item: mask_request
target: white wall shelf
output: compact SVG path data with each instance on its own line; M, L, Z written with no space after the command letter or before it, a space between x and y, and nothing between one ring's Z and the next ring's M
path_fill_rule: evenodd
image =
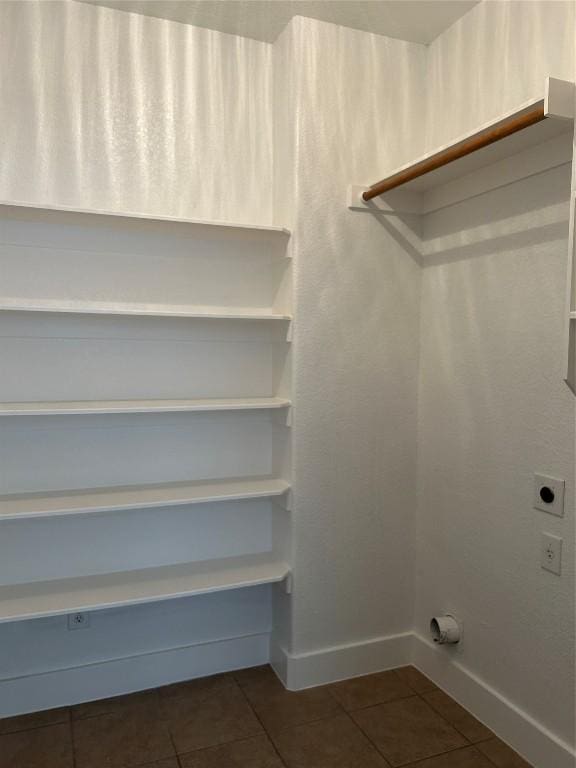
M113 222L118 224L135 222L140 223L179 225L197 229L204 228L237 230L239 233L243 232L249 235L271 235L290 236L290 232L287 228L268 225L249 224L226 221L194 219L171 217L153 216L141 213L131 212L121 212L93 209L85 209L59 205L51 205L5 200L0 202L0 206L46 213L48 215L69 214L81 216L108 218Z
M278 497L288 493L289 485L285 480L268 477L253 477L131 486L124 486L26 494L13 494L0 496L0 521L31 518L43 518L103 512L178 506L215 502Z
M366 203L362 196L370 187L355 185L348 188L348 206L350 210L392 215L407 213L424 215L567 162L565 148L571 145L572 124L574 119L574 83L554 78L547 78L543 95L524 103L516 109L489 122L443 146L393 171L374 187L381 186L390 188ZM532 159L527 151L544 144L548 145L546 152ZM514 133L506 134L509 126L518 126ZM462 156L459 152L469 147L468 152ZM482 145L487 137L491 143ZM528 121L535 114L535 122ZM513 162L517 155L520 162Z
M290 572L289 566L270 553L253 555L98 575L29 583L0 587L0 623L60 615L81 611L92 611L186 597L203 594L280 582L286 579Z
M145 414L183 412L199 412L249 410L271 410L287 408L292 404L288 399L276 397L257 397L253 398L207 398L172 400L123 400L77 401L29 402L14 402L0 403L0 416L27 416L114 414Z
M0 500L0 622L21 622L19 653L28 656L38 648L38 625L29 619L152 603L204 594L208 597L170 606L176 620L166 627L160 645L218 641L224 626L231 636L267 635L274 620L270 589L256 589L210 598L208 594L285 581L289 591L291 508L291 256L288 230L281 227L0 201L0 358L3 363L0 398L2 487ZM47 622L38 669L62 653L63 622ZM114 616L119 625L120 654L129 653L135 632L131 610ZM80 662L90 664L100 647L97 638ZM142 647L155 651L159 641L145 632ZM151 622L157 607L137 612ZM273 603L286 598L282 590L274 590ZM176 671L189 678L189 668Z
M211 319L256 320L291 320L291 315L276 313L269 310L250 308L227 308L195 307L146 304L129 304L74 301L44 300L28 300L1 298L0 303L0 311L33 312L43 312L61 314L109 315L168 318Z

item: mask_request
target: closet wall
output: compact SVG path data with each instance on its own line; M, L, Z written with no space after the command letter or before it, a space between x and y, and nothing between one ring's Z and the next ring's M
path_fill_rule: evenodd
M422 233L426 248L433 255L424 262L422 299L419 440L419 506L417 539L416 628L426 638L429 615L453 611L464 623L464 642L455 652L432 655L422 649L421 661L453 687L458 697L486 718L495 710L491 699L472 698L474 686L460 687L447 662L451 660L562 739L573 740L574 520L574 447L575 399L562 380L570 166L566 165L428 216ZM571 2L481 3L430 45L428 57L428 147L437 146L541 92L545 75L574 80L575 4ZM562 520L531 509L534 471L567 479L566 515ZM545 530L564 538L562 577L540 570L540 532Z
M416 498L416 420L420 279L418 257L384 220L347 212L343 193L351 179L370 182L376 169L387 169L423 151L423 128L425 47L297 16L274 44L275 70L283 85L275 88L276 146L277 157L276 196L277 216L293 230L295 319L294 323L293 540L294 591L292 597L292 637L279 637L277 652L288 668L288 684L296 687L368 671L377 657L380 664L403 663L405 647L388 637L410 632L412 617L413 527Z

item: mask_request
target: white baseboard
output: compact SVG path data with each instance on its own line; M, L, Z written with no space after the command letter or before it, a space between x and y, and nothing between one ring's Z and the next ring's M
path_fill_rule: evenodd
M0 717L5 717L84 702L147 689L197 677L263 664L269 662L270 646L270 634L256 634L189 646L175 648L134 656L14 678L0 680Z
M576 764L576 753L570 745L562 741L536 720L472 673L442 649L418 635L413 634L411 659L413 664L488 727L523 756L526 760L536 768L574 768Z
M330 647L317 651L294 655L279 647L272 646L271 655L272 663L278 675L289 690L297 690L397 667L410 663L412 633L404 633L371 639L363 642Z
M521 754L536 768L574 768L576 760L575 750L467 669L442 649L414 633L409 632L297 654L290 654L270 641L269 634L258 634L172 649L15 678L0 680L0 718L138 691L179 681L266 663L271 659L276 672L289 690L298 690L412 663Z
M537 768L576 768L576 755L571 746L561 740L533 718L469 671L461 664L432 643L413 632L377 638L364 642L341 645L301 654L292 654L272 642L271 659L276 672L289 690L298 690L412 663L472 713Z

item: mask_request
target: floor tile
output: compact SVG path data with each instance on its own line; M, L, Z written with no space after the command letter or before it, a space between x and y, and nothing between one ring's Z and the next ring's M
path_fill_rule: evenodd
M14 732L63 723L68 723L70 719L70 712L68 708L58 708L19 716L4 718L0 719L0 734L14 733Z
M149 709L156 712L158 707L158 691L154 689L125 695L83 703L71 707L72 720L77 720L109 714L115 714L135 710Z
M353 712L352 717L393 766L399 766L443 753L456 748L469 745L467 741L423 700L416 696L412 698L404 699Z
M181 768L285 768L272 744L267 736L264 735L220 746L194 752L180 756Z
M415 692L420 694L434 690L439 690L433 682L413 666L406 666L394 670L406 684L410 686Z
M336 699L348 711L415 695L413 691L394 671L385 671L383 672L350 679L329 686L329 690Z
M235 686L235 682L234 677L230 674L226 673L204 677L177 683L158 689L161 701L166 702L178 698L186 698L190 703L194 702L198 704L202 703L205 699L215 693Z
M146 707L130 709L96 717L92 717L74 721L72 726L76 763L76 768L127 768L160 761L175 756L167 725L160 719L158 711L153 711Z
M260 666L238 670L232 673L237 683L242 687L244 687L249 684L266 680L277 680L277 676L270 665L262 665Z
M273 738L282 758L288 768L388 768L388 764L361 731L346 714L296 727L277 733Z
M162 702L162 711L179 754L246 738L262 733L262 728L239 687L234 683L224 687L209 691L204 690L200 699L197 691L193 691L188 695L173 696Z
M0 736L0 768L73 768L73 751L69 724L59 724Z
M443 691L439 690L423 694L423 698L442 716L450 723L471 742L475 743L493 738L494 734L485 726Z
M278 679L267 678L246 684L243 689L252 706L266 729L271 733L293 726L307 723L329 717L342 712L340 705L332 696L326 686L297 691L287 691Z
M507 745L498 738L494 738L490 740L477 745L477 747L482 753L486 755L496 768L531 768L530 764Z
M406 767L407 768L493 768L492 764L474 747L468 747L463 749L459 749L442 755L424 760Z
M173 757L175 758L171 758L151 763L147 763L137 767L140 768L180 768L177 757Z

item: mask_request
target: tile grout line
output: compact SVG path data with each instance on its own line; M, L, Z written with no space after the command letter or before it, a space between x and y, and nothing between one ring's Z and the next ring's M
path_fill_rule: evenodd
M468 743L467 747L474 747L478 753L482 755L490 764L498 768L498 766L486 755L482 751L478 749L477 745L480 744L485 743L493 739L498 739L499 737L492 731L490 731L491 735L487 738L481 740L477 742L473 742L463 733L460 730L456 725L447 720L447 718L434 708L433 705L426 701L422 693L417 695L440 717L462 736ZM465 707L462 707L470 716L474 718L474 715L468 711ZM458 749L462 749L466 747L459 747ZM533 768L529 764L528 768ZM443 691L448 696L450 695ZM454 751L453 749L448 751ZM410 768L410 766L405 767Z
M475 748L475 745L469 745L462 746L445 753L441 753L438 755L434 755L430 757L423 758L408 764L404 764L401 766L396 767L398 768L418 768L419 765L421 765L427 761L450 753L455 752L466 749ZM477 749L476 751L481 755L481 754ZM493 765L491 761L489 761L491 765Z
M350 712L346 711L345 710L345 714L350 721L359 731L373 748L378 756L382 757L387 768L393 768L392 764L389 761L378 747L374 741L369 737L361 727L353 718ZM406 768L410 768L408 765Z
M462 737L467 742L467 746L474 746L473 742L464 734L451 722L442 714L431 704L426 700L422 694L418 694L421 700L439 717ZM471 713L469 713L472 717Z
M446 723L455 730L457 734L464 738L467 743L429 756L419 761L400 765L395 768L410 768L418 762L442 756L458 750L475 746L449 722L428 704L421 694L415 693L414 696L398 698L385 703L393 703L397 701L404 701L410 698L417 698L421 700L436 714ZM389 762L384 753L380 750L378 746L363 729L360 723L351 717L352 720L378 752L384 758L386 762ZM350 716L355 712L364 711L371 707L364 707L346 713ZM380 704L370 706L381 706Z
M489 764L495 766L495 768L498 768L497 764L493 762L493 761L490 757L480 750L478 750L483 757L487 760ZM506 746L516 754L515 750L507 744L501 740L498 736L494 735L494 739L501 741ZM527 768L535 768L530 764L520 755L519 755L520 759L525 761ZM485 742L478 742L481 743L487 743Z
M73 723L70 709L68 713L69 715L69 723L70 739L72 754L72 768L77 768L76 749L74 742L73 727Z
M288 768L266 727L253 706L243 688L234 678L236 684L240 690L244 699L258 721L268 741L271 745L279 760L283 768Z
M176 748L176 746L172 731L166 718L164 718L164 714L162 709L162 705L159 696L159 706L158 711L161 722L165 725L168 733L169 737L174 753L178 767L181 768L181 762L179 758L179 754Z
M430 703L424 698L424 694L434 692L434 688L429 691L417 692L417 694L427 705L433 709L436 714L444 720L462 736L469 744L467 745L473 747L492 765L498 768L498 766L485 753L478 749L477 745L480 744L485 743L493 739L499 739L499 737L490 729L485 724L478 720L478 722L490 731L491 735L487 738L474 743L454 724L447 720L447 718L443 715ZM439 686L435 686L436 689L442 692L462 708L468 715L477 720L471 712L454 699L443 689ZM534 768L529 763L527 768ZM460 747L461 750L466 747ZM502 742L508 746L506 742ZM406 768L410 768L409 764ZM410 687L408 683L406 684Z
M407 699L416 698L420 696L415 693L409 693L411 694L385 700L374 703L368 704L350 709L343 708L346 713L359 712L375 707L387 704L391 704L398 701L406 701Z
M458 726L447 719L432 703L428 702L424 696L424 694L430 692L425 692L421 694L418 694L423 701L439 716L443 719L463 737L471 744L474 745L488 741L493 738L497 738L495 733L479 720L468 710L460 704L447 693L440 688L438 689L453 701L472 718L490 732L490 736L479 740L480 741L473 742L462 732Z
M69 714L69 718L60 721L27 727L18 728L4 732L0 732L0 738L4 736L8 736L14 734L26 732L36 731L44 728L68 724L66 723L71 722L71 714ZM14 717L25 717L28 715L18 715ZM35 714L34 712L29 714ZM0 721L1 724L3 718ZM46 711L51 711L49 710L43 710Z

